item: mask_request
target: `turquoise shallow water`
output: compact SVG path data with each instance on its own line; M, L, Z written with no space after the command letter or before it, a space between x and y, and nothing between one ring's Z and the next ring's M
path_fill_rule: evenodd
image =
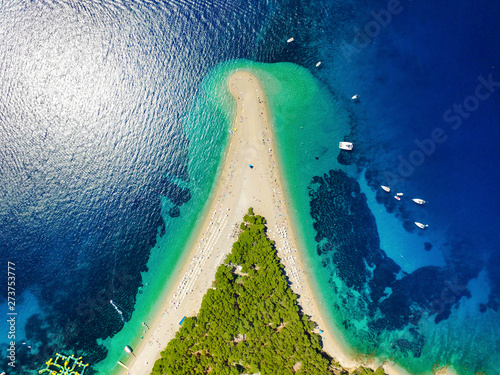
M141 321L148 321L161 306L161 295L168 290L168 280L175 277L175 265L179 266L183 255L191 251L189 239L202 219L201 211L209 205L210 190L215 185L217 172L228 137L232 116L235 112L235 103L226 88L227 77L237 69L249 70L260 79L269 98L269 106L276 125L274 129L280 150L290 151L279 155L283 160L283 165L294 166L297 162L297 155L294 151L299 139L306 155L317 163L313 148L308 149L302 143L309 145L319 144L319 139L337 138L342 134L337 129L342 121L334 120L341 117L330 94L321 86L307 70L294 64L264 64L243 60L238 60L223 64L212 71L201 83L200 89L183 121L187 136L190 140L189 157L189 182L182 184L192 192L192 200L182 206L182 221L170 221L165 232L172 234L160 240L153 250L148 265L149 270L144 276L144 285L137 301L137 308L132 318L120 333L102 343L109 349L109 359L95 367L106 374L116 367L116 359L125 361L127 356L123 352L123 342L136 343L140 342ZM334 151L322 146L321 157L327 165L333 162L335 157ZM290 194L303 194L307 189L307 184L291 189L287 188ZM304 176L311 176L313 165L309 165L306 174L296 177L305 182ZM163 201L164 213L170 208L169 201ZM302 209L307 210L308 200L302 200ZM322 111L319 109L333 105L331 111ZM347 131L348 127L344 121L343 132ZM312 132L311 129L323 129ZM290 168L290 174L296 169Z

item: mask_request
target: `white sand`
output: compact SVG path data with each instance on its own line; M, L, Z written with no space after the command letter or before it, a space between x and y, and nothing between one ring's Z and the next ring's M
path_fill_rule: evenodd
M231 76L228 85L238 104L237 114L233 127L237 129L231 136L231 140L225 155L225 163L212 205L197 237L195 245L180 273L161 311L145 335L141 345L134 350L136 357L131 357L127 364L132 375L143 375L150 374L155 361L179 328L179 323L183 317L196 315L201 305L202 297L212 285L217 268L230 251L238 232L239 225L249 207L253 207L256 214L264 216L268 223L268 236L275 241L279 256L285 267L285 271L292 283L291 287L300 297L298 301L304 311L324 330L322 334L325 351L335 358L345 367L358 367L357 363L344 352L341 345L333 336L324 322L305 278L306 274L293 234L288 215L288 210L281 184L281 179L274 152L274 144L267 110L266 97L257 79L247 71L238 71ZM391 374L400 373L394 369L390 369Z

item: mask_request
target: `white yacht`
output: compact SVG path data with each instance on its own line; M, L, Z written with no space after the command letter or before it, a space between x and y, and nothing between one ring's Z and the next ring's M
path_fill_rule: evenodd
M353 148L353 144L350 142L340 142L339 144L339 148L345 150L352 150Z
M132 355L135 357L135 353L134 355L133 350L128 344L127 346L125 346L124 350L127 354Z
M428 227L428 225L424 225L424 224L418 222L414 222L416 226L417 226L422 229L426 229L424 228Z
M422 205L426 203L427 202L421 199L415 198L416 199L411 199L416 203Z
M398 198L399 197L403 196L403 193L397 193Z
M291 39L290 37L287 41L287 43L293 42L294 40L293 36Z
M390 192L391 188L390 190L390 187L384 186L382 185L381 187L384 191L389 192Z
M395 199L399 201L401 200L400 196L397 195L393 197L395 198Z
M358 100L359 99L359 95L357 94L356 94L350 98L353 100Z
M321 65L321 61L319 61L318 63L317 61L316 67L319 67Z

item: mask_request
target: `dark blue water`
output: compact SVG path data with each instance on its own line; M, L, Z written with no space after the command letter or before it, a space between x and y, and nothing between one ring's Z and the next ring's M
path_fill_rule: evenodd
M432 2L378 2L346 4L326 2L307 5L292 3L297 17L293 34L298 43L273 56L310 67L322 59L322 69L310 69L346 105L353 132L349 136L359 151L354 157L341 154L338 161L358 168L346 168L350 175L366 181L376 195L376 203L367 205L350 177L336 171L318 170L310 185L311 213L316 222L318 263L324 267L321 277L333 292L331 308L344 335L359 351L396 359L413 373L430 372L433 363L451 363L459 373L495 373L500 351L498 310L500 301L498 270L500 235L495 223L500 201L495 193L500 174L498 166L500 134L500 75L498 71L500 55L495 43L500 30L497 23L500 7L485 0L471 4L436 4ZM384 239L379 236L377 225L386 227L379 205L395 216L394 238L384 227ZM401 229L419 236L421 247L395 240ZM430 225L426 231L419 233L414 220ZM423 208L409 199L416 197L429 201ZM393 194L382 193L380 185L391 186ZM400 203L393 198L396 192L405 192ZM359 93L361 100L353 104L348 98Z
M190 197L187 168L189 140L184 135L182 119L206 71L222 61L248 56L250 46L243 42L244 35L251 33L256 21L235 7L214 4L146 2L56 2L3 2L0 7L0 103L0 243L2 264L15 263L18 318L17 329L18 347L15 370L23 374L37 367L57 351L74 352L84 356L86 362L96 363L105 357L106 349L95 341L112 336L130 318L151 249L164 230L164 220L174 220ZM160 198L170 201L170 212L161 212ZM123 312L123 321L108 302L114 300ZM7 335L1 337L3 350L6 346Z
M497 310L499 306L499 285L495 266L499 258L498 246L500 238L495 219L500 207L500 200L495 193L500 174L498 166L500 134L499 51L494 46L499 31L496 20L500 12L499 6L486 2L476 2L473 7L465 4L442 5L408 2L401 5L402 10L371 44L353 58L354 64L372 66L361 75L358 88L367 99L361 103L364 117L358 130L368 136L365 142L375 148L374 159L368 162L367 171L373 173L374 186L381 184L392 186L416 196L423 196L430 201L424 212L418 213L423 220L448 238L448 246L444 251L451 271L465 283L486 266L492 288L487 307ZM371 7L377 11L385 6L382 2ZM433 132L440 135L432 142Z
M355 304L345 300L331 307L349 319L343 322L345 334L363 352L377 352L386 358L396 357L413 372L429 371L430 357L442 364L451 362L460 373L474 373L480 370L495 374L500 344L498 339L500 298L498 271L500 234L496 226L496 217L500 209L500 200L496 194L500 173L498 166L500 134L500 92L499 52L495 45L500 31L497 22L500 10L497 4L481 1L473 4L439 4L428 2L401 2L397 12L387 16L388 3L380 1L361 6L352 12L354 20L340 40L333 41L328 51L333 54L335 68L317 75L341 96L347 99L355 93L360 94L361 102L351 105L355 144L365 152L355 163L371 188L377 191L376 199L400 220L400 225L410 232L419 231L412 222L419 221L430 225L423 233L430 256L436 260L402 277L399 271L405 260L385 258L385 254L397 251L406 257L415 256L415 249L409 244L396 249L379 249L379 239L365 205L343 190L349 183L337 174L317 177L311 208L314 216L322 225L318 227L318 254L327 269L337 264L332 274L342 279L346 285L367 295ZM346 206L358 211L339 228L332 216L344 217ZM326 201L336 201L340 211L323 212ZM408 200L417 196L430 202L424 207L419 207ZM364 222L364 228L346 240L349 227L358 228ZM394 192L404 192L405 196L400 203L393 198ZM382 344L388 332L392 332L390 347ZM391 186L393 194L382 193L380 185ZM357 318L352 315L352 308L366 312ZM367 327L364 331L355 329L356 322ZM329 195L324 189L338 190L339 194ZM433 265L440 263L442 255L446 264L439 267ZM344 249L335 252L335 244ZM466 323L470 329L462 330Z
M397 206L392 196L377 193L378 201L402 221L402 227L414 233L413 220L428 223L433 237L433 250L443 255L447 265L438 269L421 269L402 283L401 298L423 305L438 299L450 279L461 292L448 299L436 325L447 323L465 299L476 301L471 316L486 316L476 328L482 332L499 317L500 291L497 215L500 209L497 193L500 132L500 52L498 48L500 6L494 2L454 3L403 1L390 18L376 19L371 13L389 9L386 1L243 1L225 2L220 1L150 2L132 1L0 3L0 261L5 265L9 261L16 263L18 305L25 311L18 325L19 337L33 347L18 345L18 374L34 369L56 351L76 352L92 364L104 358L107 351L95 340L111 336L124 325L106 300L118 301L124 312L124 321L130 319L151 248L163 233L164 220L182 220L181 208L190 198L187 168L189 140L184 135L182 121L204 75L217 64L239 57L265 62L290 61L312 69L318 59L324 64L313 74L347 105L358 152L353 160L374 190L382 184L429 201L425 208L407 204ZM466 350L443 345L443 358L472 366L473 371L491 366L491 355L482 364L475 345L471 357L455 353ZM366 259L381 262L375 230L366 234L359 256L348 260L360 266ZM372 340L382 340L382 334L409 322L377 321ZM487 296L477 296L462 288L482 274ZM379 284L390 285L396 266L387 260ZM399 359L418 355L420 351L402 343L394 355ZM347 271L343 281L351 287L366 285ZM355 219L371 223L370 212L358 201L360 216ZM417 332L409 340L417 344L430 329ZM500 353L498 341L489 341L489 353ZM169 199L171 210L162 213L160 199ZM440 283L415 289L437 275ZM355 106L347 99L356 93L362 98ZM292 35L296 43L282 43ZM398 301L384 309L395 309ZM417 325L418 317L407 318Z

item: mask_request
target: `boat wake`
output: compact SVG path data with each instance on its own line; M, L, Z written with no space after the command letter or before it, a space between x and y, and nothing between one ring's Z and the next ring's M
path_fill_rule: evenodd
M114 300L110 300L111 305L112 305L120 316L120 317L122 321L122 322L126 322L125 321L123 314L123 313L113 301Z

